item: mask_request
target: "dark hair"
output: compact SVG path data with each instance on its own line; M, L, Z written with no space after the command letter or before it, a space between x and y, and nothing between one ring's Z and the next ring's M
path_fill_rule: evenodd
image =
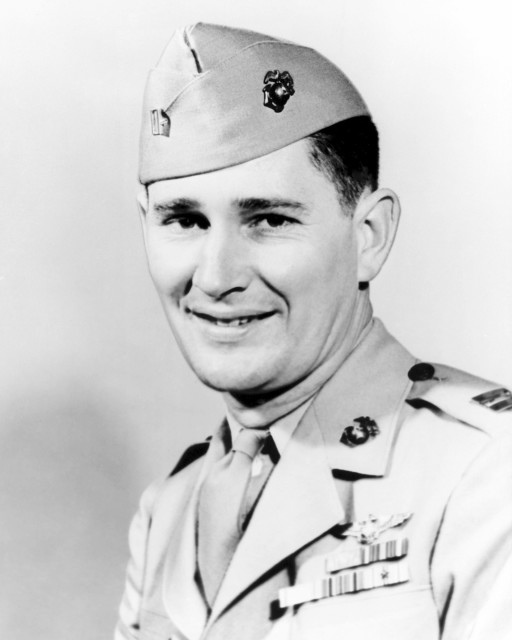
M323 172L334 184L338 193L341 205L352 210L365 187L369 187L373 192L378 186L379 160L379 147L378 132L373 122L369 116L358 116L337 123L315 133L308 137L311 142L311 158L313 165Z

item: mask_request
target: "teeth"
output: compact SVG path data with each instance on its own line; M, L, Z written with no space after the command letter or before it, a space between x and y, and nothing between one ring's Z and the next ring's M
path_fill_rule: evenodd
M215 320L215 324L218 326L225 327L235 327L242 326L249 323L250 319L248 318L238 318L240 319L228 320L218 320L220 319Z
M230 320L226 319L226 320L213 317L213 316L196 312L192 312L196 317L215 325L220 327L231 328L241 327L246 325L253 321L267 317L267 314L255 315L235 318Z

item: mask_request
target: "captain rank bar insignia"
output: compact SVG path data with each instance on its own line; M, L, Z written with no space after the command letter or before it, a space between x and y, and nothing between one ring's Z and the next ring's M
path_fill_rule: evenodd
M512 392L505 388L499 388L478 395L472 398L472 401L482 405L496 412L506 411L512 409Z
M310 582L283 588L279 590L279 606L284 608L322 599L403 583L409 581L409 572L406 559L393 562L377 565L342 573Z

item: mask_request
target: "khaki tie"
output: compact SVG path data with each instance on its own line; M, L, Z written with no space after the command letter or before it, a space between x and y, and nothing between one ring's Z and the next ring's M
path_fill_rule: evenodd
M221 583L243 532L244 521L252 506L247 504L246 494L251 476L251 471L253 459L262 447L268 432L255 429L243 428L235 439L232 449L212 467L202 486L199 499L198 530L198 562L206 599L212 606ZM268 477L272 464L269 469L265 469Z

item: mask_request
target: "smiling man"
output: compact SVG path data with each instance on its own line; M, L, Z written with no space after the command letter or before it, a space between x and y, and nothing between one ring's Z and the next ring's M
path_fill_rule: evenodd
M146 490L129 534L132 552L116 639L229 640L336 639L345 635L353 640L411 640L507 638L512 631L510 594L512 529L511 418L512 394L504 388L443 365L416 361L372 315L368 286L383 266L394 239L401 209L395 192L378 186L378 136L364 101L343 73L314 50L260 34L200 23L176 33L148 80L141 140L141 218L150 271L172 331L188 364L205 384L223 393L227 417L206 442L190 446L171 475Z

